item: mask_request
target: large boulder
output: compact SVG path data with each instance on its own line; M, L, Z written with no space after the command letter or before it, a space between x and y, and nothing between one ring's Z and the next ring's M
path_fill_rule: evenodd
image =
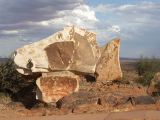
M122 74L120 66L119 58L119 54L120 40L118 39L112 41L102 48L98 47L96 40L96 34L92 32L88 31L84 29L80 29L76 27L65 27L64 30L58 32L54 34L49 37L34 43L25 46L16 50L14 58L14 61L17 67L17 71L22 74L27 75L38 73L42 73L42 76L37 79L36 83L38 87L37 92L37 98L47 103L54 103L66 96L67 96L79 90L79 84L80 76L91 76L96 77L97 81L103 81L114 80L122 77Z
M98 60L100 55L100 51L97 45L96 41L96 37L95 33L88 31L84 29L80 29L76 27L65 27L64 30L58 32L54 34L49 37L34 43L25 46L16 50L15 54L14 61L17 66L17 70L21 73L27 75L36 72L48 72L56 70L71 70L81 72L89 73L93 74L95 71L96 64Z
M73 93L73 92L77 92L79 89L79 76L78 76L71 72L67 71L62 71L60 72L46 73L41 77L37 79L36 83L38 87L37 90L37 99L38 99L47 103L54 103L58 101L60 99Z
M102 50L101 56L97 64L96 69L97 81L107 81L114 80L118 79L122 77L122 73L120 63L119 57L120 47L120 41L119 39L115 39L113 40L107 44L103 51Z

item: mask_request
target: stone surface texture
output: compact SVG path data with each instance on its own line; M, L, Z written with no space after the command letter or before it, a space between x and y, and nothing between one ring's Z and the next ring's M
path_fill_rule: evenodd
M64 30L58 32L50 36L49 37L34 43L25 46L16 50L15 54L14 61L18 68L17 67L18 72L22 73L23 74L28 75L35 72L49 72L55 70L71 70L88 73L94 73L95 71L96 64L98 60L100 55L100 51L96 42L96 37L95 33L88 31L84 29L80 29L76 27L65 27Z
M58 101L60 99L68 95L69 95L74 92L77 92L79 88L79 77L73 73L66 71L62 71L60 72L55 72L47 74L47 73L41 77L36 81L37 87L38 85L37 92L37 99L38 99L47 103L54 103Z
M58 32L46 38L31 44L23 46L23 47L16 50L14 56L14 61L17 67L17 71L22 74L27 75L32 75L36 73L40 73L43 75L36 80L37 87L38 85L37 92L37 99L38 99L47 103L54 103L58 101L64 97L69 95L79 90L79 83L80 79L86 76L90 76L89 79L94 77L98 81L102 81L115 80L123 76L122 75L119 59L120 40L116 39L110 42L104 47L99 47L96 41L96 34L92 32L72 26L68 27L65 27L64 30Z
M97 81L107 81L114 80L118 79L122 77L122 73L119 59L120 40L119 39L115 39L113 40L107 44L104 50L102 51L101 56L98 62L96 67Z

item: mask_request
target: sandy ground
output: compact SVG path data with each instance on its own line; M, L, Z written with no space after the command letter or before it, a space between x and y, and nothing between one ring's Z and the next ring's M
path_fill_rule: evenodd
M144 110L142 111L143 110L139 111L123 112L118 112L104 113L88 114L72 114L56 116L42 116L26 117L18 117L16 114L12 113L8 113L8 115L8 116L5 115L6 113L5 114L1 112L0 115L0 120L160 120L160 111L150 111L152 110L148 111Z

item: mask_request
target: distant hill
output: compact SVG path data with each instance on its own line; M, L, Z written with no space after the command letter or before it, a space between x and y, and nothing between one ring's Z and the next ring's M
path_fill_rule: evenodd
M136 62L140 59L138 58L125 58L121 57L120 60L122 62Z

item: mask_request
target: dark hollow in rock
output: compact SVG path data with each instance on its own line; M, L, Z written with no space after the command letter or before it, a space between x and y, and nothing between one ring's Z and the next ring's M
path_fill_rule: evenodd
M96 82L96 78L94 76L88 75L83 76L85 77L87 82L92 82L90 83Z

